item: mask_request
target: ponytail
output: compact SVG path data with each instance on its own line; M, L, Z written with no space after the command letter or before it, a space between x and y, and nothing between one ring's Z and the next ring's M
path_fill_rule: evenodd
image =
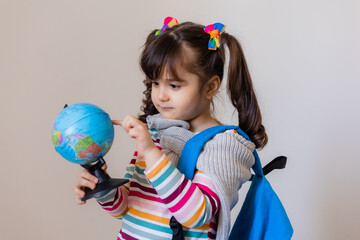
M229 49L229 54L228 83L227 90L233 105L238 110L238 124L241 129L247 133L257 148L263 148L267 143L268 139L265 128L262 124L262 118L250 75L241 45L233 36L225 32L221 34L221 39L222 43L227 45Z

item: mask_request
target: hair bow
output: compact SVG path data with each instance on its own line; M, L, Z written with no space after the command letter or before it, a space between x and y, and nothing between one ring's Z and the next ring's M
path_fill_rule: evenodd
M226 26L224 24L220 23L215 23L205 27L204 30L206 33L210 34L210 39L208 43L208 49L212 50L216 50L217 48L221 48L220 42L219 39L220 33L224 30Z
M172 28L174 26L179 24L177 20L178 19L176 19L172 17L166 17L164 20L164 26L159 30L155 33L155 37L156 36L160 34L165 31L167 30L165 29Z

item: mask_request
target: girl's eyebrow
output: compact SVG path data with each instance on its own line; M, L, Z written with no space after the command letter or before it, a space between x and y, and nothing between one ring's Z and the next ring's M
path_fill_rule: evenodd
M167 80L170 82L178 82L182 83L186 82L186 80L179 78L168 78Z

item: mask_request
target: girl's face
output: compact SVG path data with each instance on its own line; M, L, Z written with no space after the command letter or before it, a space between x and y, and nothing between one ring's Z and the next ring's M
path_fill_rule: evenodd
M159 79L152 81L152 86L151 97L153 103L163 118L170 119L174 119L188 121L191 127L195 120L197 125L204 121L210 114L210 101L206 99L206 94L201 88L201 83L200 78L196 75L179 66L177 69L178 79L174 79L169 71L164 70Z

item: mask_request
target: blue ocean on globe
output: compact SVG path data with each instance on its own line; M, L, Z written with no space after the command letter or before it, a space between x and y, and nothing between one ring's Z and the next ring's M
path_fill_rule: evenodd
M71 162L78 164L88 164L96 161L99 157L103 157L110 150L114 137L114 128L111 120L108 114L103 110L97 106L89 103L78 103L69 106L63 109L56 118L52 132L52 139L56 150L63 157Z

